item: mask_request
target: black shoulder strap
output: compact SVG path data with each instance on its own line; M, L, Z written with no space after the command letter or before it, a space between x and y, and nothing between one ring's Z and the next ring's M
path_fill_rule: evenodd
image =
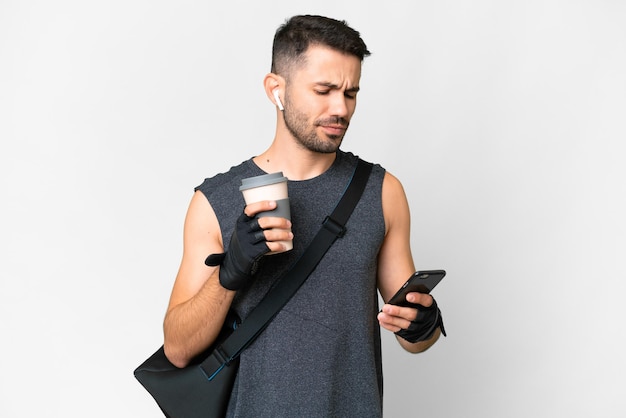
M341 199L333 211L323 222L322 226L307 249L288 272L282 276L271 290L243 322L222 344L217 350L224 359L224 363L228 364L238 356L266 327L273 318L295 293L304 282L337 238L342 236L346 233L345 225L362 194L372 169L372 164L359 159L351 180ZM210 377L215 370L205 370Z

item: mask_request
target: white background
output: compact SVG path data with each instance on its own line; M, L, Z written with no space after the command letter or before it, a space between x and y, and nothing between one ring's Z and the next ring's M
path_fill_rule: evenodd
M132 370L162 343L161 323L181 253L182 223L193 188L206 178L266 149L273 135L275 110L262 91L262 77L269 71L272 34L291 14L316 13L343 19L360 31L373 54L364 64L358 110L342 148L380 163L403 181L412 209L412 245L417 268L445 268L449 274L435 291L450 335L426 353L415 356L403 352L388 333L384 334L385 408L388 417L625 417L624 274L626 197L624 155L626 103L626 2L604 0L347 2L319 1L306 8L292 1L240 2L116 0L98 2L0 0L0 339L0 417L159 417L158 407L133 377Z

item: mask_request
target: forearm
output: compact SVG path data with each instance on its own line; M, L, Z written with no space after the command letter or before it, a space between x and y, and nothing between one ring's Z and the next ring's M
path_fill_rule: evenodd
M186 301L170 308L164 319L164 347L166 355L171 362L178 367L185 367L191 359L211 345L219 333L235 293L224 288L219 284L217 270L195 295Z

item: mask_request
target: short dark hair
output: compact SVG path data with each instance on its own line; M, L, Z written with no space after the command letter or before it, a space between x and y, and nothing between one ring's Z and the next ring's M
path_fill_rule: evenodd
M273 42L271 72L281 75L287 76L290 69L304 62L304 54L311 45L327 46L340 52L358 57L361 61L371 53L357 31L348 26L346 22L316 15L298 15L290 18L277 29Z

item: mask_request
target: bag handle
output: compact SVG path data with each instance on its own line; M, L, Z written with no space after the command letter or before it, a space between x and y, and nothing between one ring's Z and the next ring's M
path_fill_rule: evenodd
M325 218L320 229L306 250L289 271L281 277L272 289L254 309L242 324L218 347L213 351L217 356L221 357L222 363L217 369L214 362L205 361L200 365L207 375L212 377L223 367L238 357L241 353L267 326L272 319L296 292L315 268L336 239L343 236L346 231L345 225L363 192L372 169L373 165L359 158L351 179L344 192L342 197L331 214Z

